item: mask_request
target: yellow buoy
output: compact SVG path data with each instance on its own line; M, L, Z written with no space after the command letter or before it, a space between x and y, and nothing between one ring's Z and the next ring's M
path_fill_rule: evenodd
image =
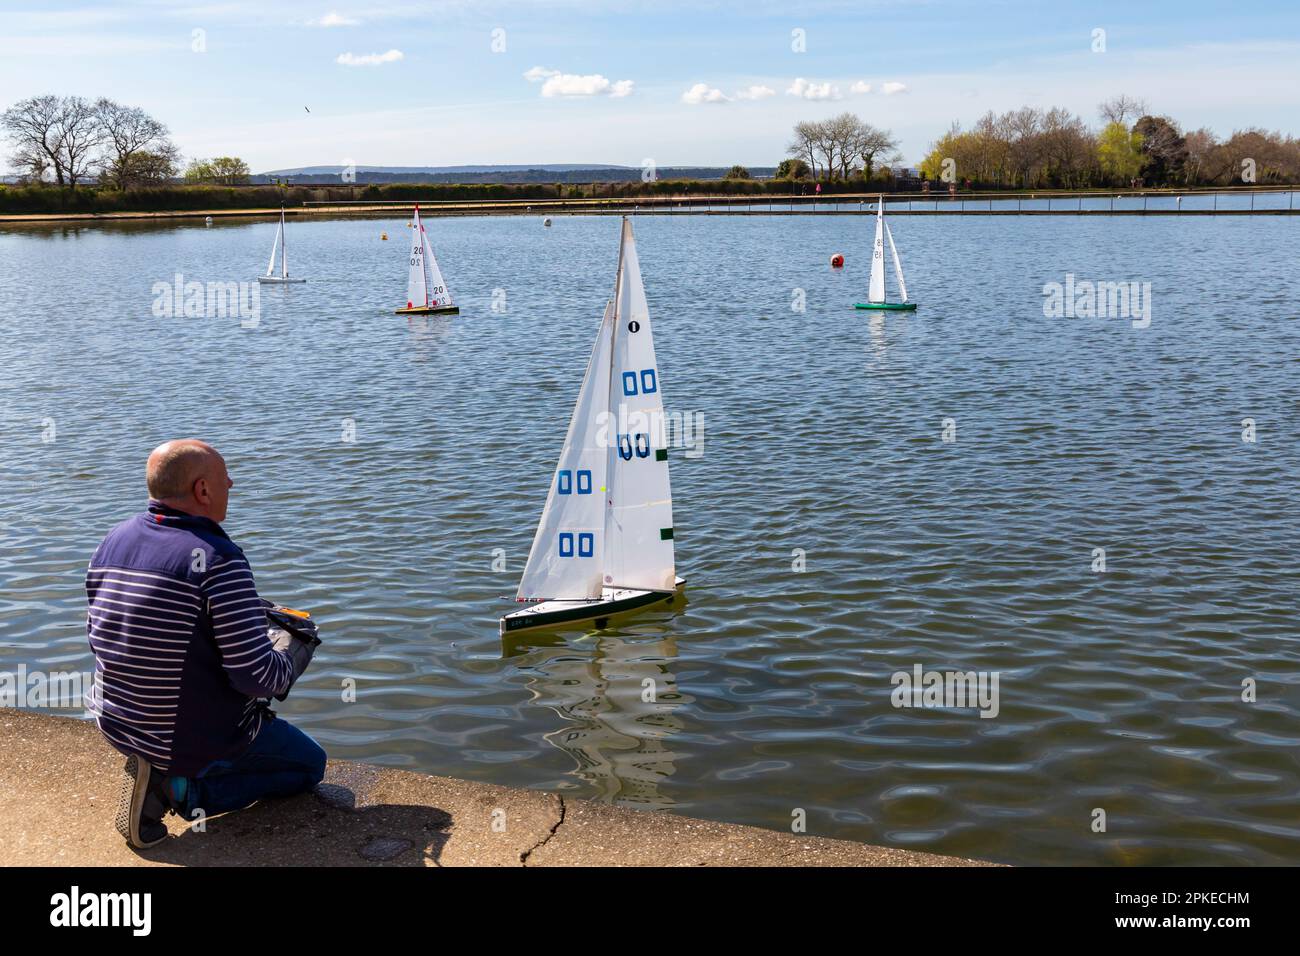
M386 233L382 233L381 236L381 240L382 240L386 241L388 237Z

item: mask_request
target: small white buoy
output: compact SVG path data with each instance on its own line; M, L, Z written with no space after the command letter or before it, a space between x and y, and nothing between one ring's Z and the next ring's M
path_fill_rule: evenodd
M213 222L212 216L207 216L204 221L206 226L211 226Z
M543 219L543 223L544 227L550 227L552 224L552 220L548 217Z

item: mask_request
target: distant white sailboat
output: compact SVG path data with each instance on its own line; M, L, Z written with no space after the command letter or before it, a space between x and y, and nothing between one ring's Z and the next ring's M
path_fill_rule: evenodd
M662 399L650 320L631 223L624 217L614 298L607 303L516 599L530 606L502 617L500 627L502 635L529 629L565 626L591 621L601 628L609 616L672 602L686 582L675 574L671 492Z
M273 284L285 284L306 283L306 278L293 278L289 276L287 268L287 257L285 249L285 212L282 206L280 219L266 274L257 278L260 283ZM280 253L280 275L276 276L274 272L277 249Z
M883 209L884 203L882 194L878 202L876 226L867 303L855 303L855 308L860 309L894 311L916 311L917 305L909 302L901 263L888 225L883 218ZM887 302L885 276L884 242L888 240L901 302Z
M421 220L417 203L414 212L413 227L414 233L409 260L407 307L397 309L395 314L459 314L459 308L455 305L441 273Z

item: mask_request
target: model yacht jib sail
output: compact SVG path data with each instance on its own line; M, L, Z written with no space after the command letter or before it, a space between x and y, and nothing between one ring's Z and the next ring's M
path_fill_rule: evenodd
M409 260L408 286L406 307L395 310L397 314L458 314L459 310L451 296L432 250L417 204L414 210L412 228L413 232Z
M867 302L854 305L858 309L892 311L914 311L917 304L909 302L901 262L889 226L885 221L883 213L884 202L882 195L878 202ZM887 302L886 283L885 242L888 244L901 302Z
M612 615L672 602L685 582L676 576L669 471L661 387L652 330L631 223L624 218L614 296L605 308L516 598L530 606L501 618L501 633L602 621Z
M306 283L306 278L293 278L289 276L287 265L287 252L285 246L285 212L282 206L277 231L274 239L266 274L258 277L258 282L266 284L283 284ZM275 276L275 269L277 250L280 254L280 274Z

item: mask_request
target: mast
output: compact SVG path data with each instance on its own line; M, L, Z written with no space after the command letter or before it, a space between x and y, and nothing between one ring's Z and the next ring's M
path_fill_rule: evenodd
M283 204L281 210L280 232L281 242L282 278L287 278L287 238L285 228L285 212Z
M607 395L612 394L614 346L618 343L620 322L621 300L625 246L628 228L628 220L625 214L621 219L620 241L614 298L614 313L613 340L611 344L611 359L608 374ZM607 408L607 411L614 411Z
M613 323L611 331L610 358L606 386L604 391L607 416L616 414L611 401L613 385L614 365L622 322L622 294L625 248L628 229L628 220L625 214L621 219L619 251L615 286ZM610 568L609 530L612 511L613 478L615 471L612 463L618 447L618 434L615 426L613 440L606 452L607 459L605 501L605 524L604 547L602 551L602 586L604 581L606 569Z
M425 308L430 305L430 288L431 275L428 261L429 249L426 232L422 221L419 217L418 202L416 208L416 224L422 251L421 261L425 294Z

